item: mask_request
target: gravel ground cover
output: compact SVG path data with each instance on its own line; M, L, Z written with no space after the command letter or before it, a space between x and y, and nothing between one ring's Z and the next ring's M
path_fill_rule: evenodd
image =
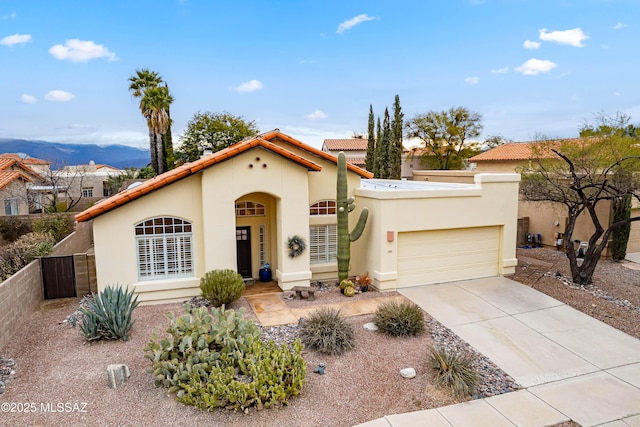
M21 328L1 354L0 379L5 385L0 400L4 410L0 415L0 425L41 426L131 426L204 424L218 426L350 426L387 415L448 405L456 402L451 395L435 387L427 363L428 350L435 345L443 345L461 352L473 354L474 364L483 377L478 397L502 393L518 388L511 378L426 313L427 333L415 338L394 338L366 330L361 326L373 320L373 315L357 316L348 319L356 331L356 348L341 356L325 356L309 351L304 354L307 365L307 383L301 395L292 399L286 407L242 414L222 410L208 413L178 403L163 389L154 389L148 369L150 365L142 350L154 330L165 331L167 323L166 311L182 312L182 304L173 304L138 307L134 313L136 323L129 341L86 343L78 328L70 326L80 299L47 300ZM600 261L592 286L582 288L571 284L565 255L551 249L518 249L519 266L512 278L562 301L625 332L640 338L640 273L608 260ZM282 293L283 302L292 308L313 304L326 304L347 301L334 286L326 285L316 293L316 301L290 299L290 293ZM113 363L128 364L132 376L123 387L113 390L106 385L106 366ZM262 328L262 337L280 342L290 342L297 335L297 324L282 327ZM247 302L243 297L229 307L236 309L244 307L248 318L256 319ZM413 379L403 379L398 371L406 367L414 367L418 375ZM354 299L397 295L393 293L368 292L356 295ZM312 370L323 362L326 366L326 375L314 374ZM3 412L8 403L10 412Z

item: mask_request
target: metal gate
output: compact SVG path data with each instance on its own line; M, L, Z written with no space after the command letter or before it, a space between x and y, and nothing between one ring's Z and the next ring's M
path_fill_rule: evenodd
M72 297L76 297L74 262L73 256L53 256L51 257L42 257L41 262L45 299L50 299Z

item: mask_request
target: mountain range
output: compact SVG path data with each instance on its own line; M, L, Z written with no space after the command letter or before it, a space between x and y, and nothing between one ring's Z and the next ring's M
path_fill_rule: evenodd
M52 162L52 168L57 169L69 165L88 164L91 160L98 164L106 164L119 168L131 167L140 168L148 165L150 161L150 150L121 145L113 145L101 146L94 144L71 144L43 141L36 141L6 138L0 138L0 153L23 153L29 156Z

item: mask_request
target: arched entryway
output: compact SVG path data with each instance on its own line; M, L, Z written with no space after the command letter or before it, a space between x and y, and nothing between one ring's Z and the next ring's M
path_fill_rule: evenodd
M275 247L277 222L277 199L266 193L250 193L238 198L235 202L236 230L236 247L237 271L245 278L258 278L260 269L267 263L275 270L277 263Z

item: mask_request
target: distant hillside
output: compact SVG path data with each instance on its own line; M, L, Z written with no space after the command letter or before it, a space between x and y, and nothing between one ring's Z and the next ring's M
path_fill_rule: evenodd
M100 146L93 144L70 144L42 141L35 141L16 139L0 138L0 153L24 153L30 156L52 162L52 168L56 169L67 165L86 164L93 160L97 164L107 164L118 168L133 167L138 168L146 166L150 161L150 150L121 145Z

